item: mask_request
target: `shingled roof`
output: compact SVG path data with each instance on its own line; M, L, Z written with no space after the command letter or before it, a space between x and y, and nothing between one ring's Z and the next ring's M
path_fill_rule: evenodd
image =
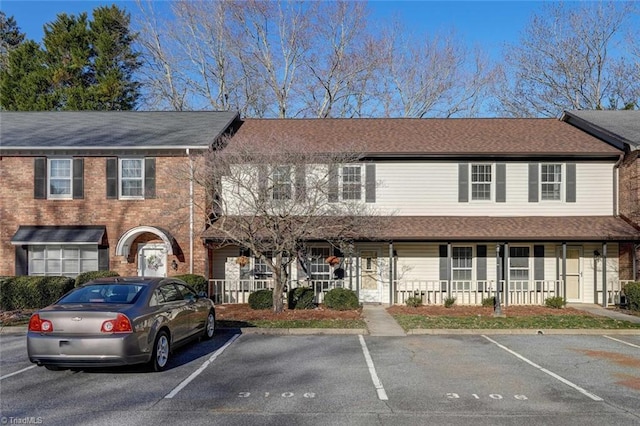
M513 241L554 241L558 242L575 241L637 241L640 237L640 231L621 218L610 216L540 217L527 216L519 217L457 216L376 216L358 225L360 229L354 229L352 238L356 240L401 241L494 241L498 242ZM202 234L203 239L225 240L225 233L219 226L229 229L235 226L233 217L228 217L219 224L215 224ZM327 240L345 235L320 235L333 228L324 226L317 226L318 234L314 235L312 230L309 239ZM339 218L318 217L319 224L338 221Z
M245 119L229 143L229 150L252 147L263 149L276 148L284 143L292 149L317 152L333 152L346 150L359 152L374 156L395 155L427 155L431 156L472 155L510 155L531 156L554 155L589 156L599 155L616 156L620 154L619 150L565 122L554 119L476 118L466 119L396 119Z
M565 111L561 119L591 134L604 140L613 145L622 149L624 144L628 145L630 149L635 150L640 149L640 111L634 110L626 110L622 111L616 110L611 111L587 110L581 110L579 111Z
M168 111L144 112L140 111L81 111L77 112L0 112L0 151L24 151L32 149L69 150L86 149L207 149L239 116L237 112L223 111L174 112Z

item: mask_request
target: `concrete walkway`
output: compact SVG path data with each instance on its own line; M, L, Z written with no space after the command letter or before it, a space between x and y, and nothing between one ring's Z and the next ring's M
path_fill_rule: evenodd
M368 329L370 336L405 336L406 334L391 315L386 310L387 305L373 304L364 304L362 313Z
M634 323L640 323L640 316L636 316L622 313L611 309L606 309L599 305L594 304L574 303L568 303L566 307L584 311L591 313L595 315L607 317L618 320L624 321L628 321Z

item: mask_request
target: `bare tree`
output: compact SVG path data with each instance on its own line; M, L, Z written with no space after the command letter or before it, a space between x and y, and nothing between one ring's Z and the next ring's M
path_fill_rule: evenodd
M363 115L364 106L372 94L372 82L376 70L380 65L380 54L373 36L367 34L367 17L366 4L359 2L336 1L318 3L318 12L312 26L312 47L309 54L305 58L305 70L310 73L305 93L305 103L308 115L320 118L333 117L346 117Z
M194 161L188 173L198 187L208 194L208 202L198 205L210 228L207 232L215 235L221 245L233 245L249 250L266 265L272 274L274 285L273 312L281 312L283 308L282 294L288 279L289 265L296 262L308 241L328 241L336 247L342 247L359 235L358 230L367 229L369 235L376 235L376 216L368 203L342 200L337 191L338 168L342 165L358 163L362 157L352 149L338 152L314 153L301 141L283 140L282 135L265 135L258 140L250 140L234 137L222 141L219 149L215 149Z
M638 93L634 91L640 75L632 70L629 63L621 58L618 43L630 15L637 11L637 5L632 2L581 2L573 4L552 4L546 3L542 13L534 16L518 44L507 47L501 81L496 90L496 97L499 102L498 111L513 116L556 116L565 109L618 109L638 102Z

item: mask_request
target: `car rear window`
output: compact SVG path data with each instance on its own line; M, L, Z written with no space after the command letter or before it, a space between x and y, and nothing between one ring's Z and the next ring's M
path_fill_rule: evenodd
M142 284L118 283L112 284L104 284L83 286L68 294L58 301L58 304L85 303L99 303L122 304L133 304L138 298L142 291L146 286Z

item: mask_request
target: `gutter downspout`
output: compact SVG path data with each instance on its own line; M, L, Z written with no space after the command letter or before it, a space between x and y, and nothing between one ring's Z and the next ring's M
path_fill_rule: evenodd
M193 253L194 247L194 181L193 160L190 155L190 149L186 148L186 153L189 159L190 178L189 183L189 251L190 255L189 262L189 273L192 274L194 273L194 257Z
M613 183L614 187L613 189L614 197L613 204L614 212L614 216L619 216L619 169L624 159L625 155L624 153L620 154L619 158L615 164L613 170L614 175Z

